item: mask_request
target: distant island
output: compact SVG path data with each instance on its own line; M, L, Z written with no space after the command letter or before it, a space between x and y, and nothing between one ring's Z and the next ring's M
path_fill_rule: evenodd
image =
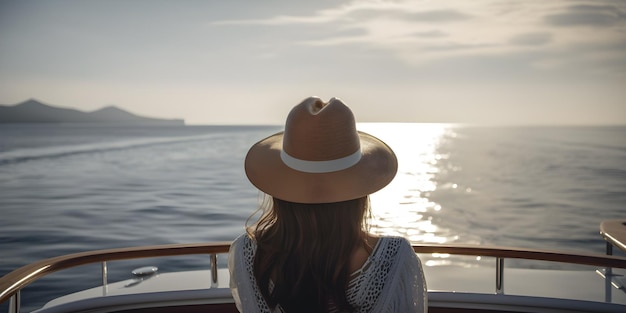
M101 124L147 125L185 125L184 119L161 119L142 117L128 112L114 106L108 106L98 110L90 112L85 112L73 109L61 108L48 105L33 99L31 99L15 105L0 105L0 123L78 123Z

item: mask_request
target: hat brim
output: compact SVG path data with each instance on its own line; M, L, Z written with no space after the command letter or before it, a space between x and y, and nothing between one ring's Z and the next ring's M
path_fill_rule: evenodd
M328 203L337 202L360 198L380 190L392 181L397 171L397 159L391 148L378 138L363 132L358 132L362 156L358 163L346 169L325 173L308 173L295 170L287 166L281 159L283 131L261 140L250 148L245 160L245 171L248 178L253 185L265 193L283 200L300 203Z

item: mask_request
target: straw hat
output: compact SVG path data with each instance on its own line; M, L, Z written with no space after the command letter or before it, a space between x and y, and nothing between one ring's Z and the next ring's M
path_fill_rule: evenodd
M263 192L279 199L300 203L328 203L356 199L370 194L386 186L395 176L397 169L397 159L392 149L379 139L366 133L357 131L353 113L341 100L333 98L327 103L316 97L309 97L293 108L287 118L284 131L263 139L252 146L245 159L245 171L250 182Z

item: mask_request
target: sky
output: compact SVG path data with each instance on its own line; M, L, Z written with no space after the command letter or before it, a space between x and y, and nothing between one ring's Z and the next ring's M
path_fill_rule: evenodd
M92 111L112 104L138 115L161 118L182 118L189 124L282 124L289 110L307 96L320 96L324 101L337 96L350 106L359 122L459 123L509 125L626 125L626 0L538 0L340 1L252 1L165 1L119 0L97 1L0 1L0 104L11 105L33 98L50 105Z

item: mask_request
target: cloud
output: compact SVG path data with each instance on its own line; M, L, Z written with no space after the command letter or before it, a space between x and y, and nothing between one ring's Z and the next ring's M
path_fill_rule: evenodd
M448 36L448 34L442 31L436 30L432 30L428 31L419 31L414 33L414 36L418 37L431 38L435 38L444 37Z
M576 5L567 7L565 12L547 15L544 20L550 25L557 26L580 26L603 27L612 27L625 22L626 13L616 6L608 5Z
M341 16L344 20L369 20L383 18L391 18L419 22L451 22L471 19L471 16L458 11L454 9L428 10L424 11L416 9L416 7L394 7L374 8L376 7L361 8L350 10L345 10L340 14L334 15L337 17Z
M433 61L455 58L467 59L473 57L483 59L491 57L514 59L518 62L525 62L529 68L554 70L574 66L578 63L600 65L619 62L626 63L626 55L619 56L611 46L621 43L626 44L626 10L620 2L602 1L580 1L574 6L571 1L528 2L488 0L482 1L355 1L336 8L314 12L308 17L291 18L292 22L304 23L317 22L315 30L326 33L315 38L298 38L293 41L301 45L318 46L352 46L359 45L385 51L411 66L420 66ZM336 34L343 29L360 29L354 35ZM607 72L619 70L619 68L605 68ZM538 64L552 64L552 67L535 66ZM566 61L554 62L561 55ZM584 29L564 26L589 26ZM281 16L280 20L284 22L289 20Z
M278 26L282 25L299 24L318 24L330 22L333 20L333 16L289 16L281 15L266 19L256 19L234 20L228 20L214 21L209 24L214 25L273 25Z
M456 10L450 9L446 9L442 10L433 10L421 12L417 12L406 15L408 19L416 21L439 22L461 21L471 19L471 15L460 12Z
M515 45L538 46L547 44L552 41L553 37L551 33L547 32L534 32L530 33L526 33L515 36L509 40L509 43Z
M419 22L449 22L467 20L472 18L472 16L454 9L424 9L419 6L413 5L415 1L402 1L398 2L376 1L355 1L350 4L338 7L333 9L321 10L310 15L306 16L293 16L281 15L270 18L264 19L226 20L212 22L211 25L273 25L277 26L284 25L338 23L357 23L363 21L385 18L389 18Z

